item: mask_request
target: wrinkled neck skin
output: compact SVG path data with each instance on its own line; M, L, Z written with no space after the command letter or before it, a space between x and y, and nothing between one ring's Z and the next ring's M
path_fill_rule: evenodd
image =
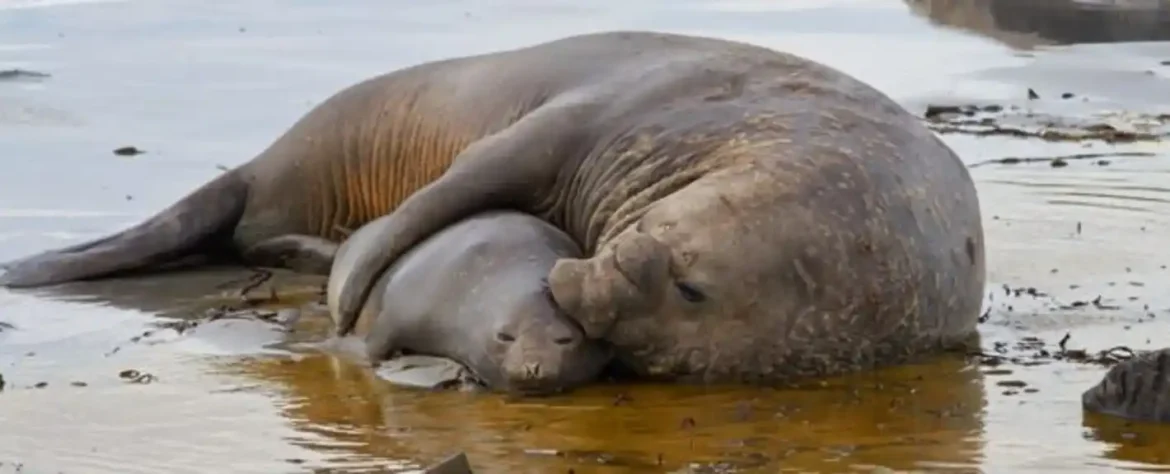
M670 107L660 107L661 119L650 112L642 116L635 114L619 119L629 124L615 123L608 117L596 118L598 122L608 123L606 127L594 126L590 128L612 132L589 137L592 147L580 155L568 158L549 195L549 200L535 205L533 211L572 236L586 255L593 255L619 234L637 222L650 206L708 174L720 166L732 164L716 155L718 150L727 146L727 141L721 130L703 121L689 124L678 124L670 115Z
M684 124L670 128L655 126L610 128L622 131L600 139L597 146L560 178L556 205L544 212L545 217L574 237L591 257L582 259L564 258L558 260L549 277L549 287L558 305L581 325L588 337L604 341L629 356L639 359L671 344L653 329L653 318L642 317L656 310L671 297L672 262L678 257L650 232L654 230L669 230L673 223L664 223L657 229L646 228L644 217L652 209L677 200L674 196L681 191L713 180L720 168L740 166L743 150L730 150L720 129L708 127L698 134ZM637 372L647 372L644 361L624 361ZM623 327L614 331L620 321Z

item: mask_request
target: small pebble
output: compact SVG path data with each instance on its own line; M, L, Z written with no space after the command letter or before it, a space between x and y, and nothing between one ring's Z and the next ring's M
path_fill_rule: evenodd
M120 156L132 156L140 154L145 153L144 151L133 146L126 146L118 148L113 151L114 154Z

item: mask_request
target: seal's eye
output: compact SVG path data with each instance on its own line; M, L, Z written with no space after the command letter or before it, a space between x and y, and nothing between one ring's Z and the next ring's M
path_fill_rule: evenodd
M676 287L683 299L689 302L698 303L706 300L706 296L699 290L690 284L683 282L677 282Z
M515 337L507 332L498 332L496 335L497 340L504 342L511 342L515 341Z

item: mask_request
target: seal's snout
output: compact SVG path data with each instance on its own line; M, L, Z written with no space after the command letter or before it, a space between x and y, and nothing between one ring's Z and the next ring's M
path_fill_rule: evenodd
M646 233L635 231L626 238L618 242L614 251L614 259L616 268L630 283L636 287L644 298L655 300L661 295L665 282L669 279L670 261L670 251L663 243Z
M555 366L544 363L538 360L528 360L508 366L504 373L508 390L515 393L532 396L545 395L560 392L563 385Z
M583 328L585 335L592 339L604 338L621 314L647 310L660 303L669 279L671 253L667 246L648 234L632 230L613 244L590 259L561 259L556 262L547 279L549 289L557 305Z
M527 380L539 380L541 376L541 364L538 362L529 362L522 365L522 377Z

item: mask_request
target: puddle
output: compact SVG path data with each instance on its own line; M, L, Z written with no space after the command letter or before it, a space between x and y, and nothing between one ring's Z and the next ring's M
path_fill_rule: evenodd
M1169 148L1158 116L1170 113L1170 83L1170 27L1161 3L1132 0L1124 12L1083 1L803 1L561 2L509 0L503 4L351 0L335 2L49 1L27 0L0 5L0 70L35 71L49 76L0 84L0 261L96 236L135 223L260 150L317 102L352 82L416 62L514 47L576 33L609 29L649 29L704 34L749 41L815 58L872 83L921 116L930 105L1000 104L1006 112L994 122L1027 134L977 134L979 124L958 123L940 135L972 166L986 220L989 278L986 320L981 327L985 357L954 358L783 389L600 385L563 397L519 400L475 393L431 392L392 386L342 355L289 344L320 340L328 330L325 316L312 308L321 280L282 273L248 293L260 312L310 305L291 329L247 314L207 321L208 309L238 303L252 271L220 269L73 285L67 293L0 292L0 421L0 472L92 472L408 472L463 449L478 472L996 472L1170 471L1170 429L1081 414L1080 393L1098 381L1104 366L1071 360L1070 352L1158 348L1170 324L1170 251L1163 245L1170 228ZM1045 139L1043 134L1084 132L1097 123L1148 134L1130 141L1100 135ZM128 145L148 152L134 157L112 153Z

